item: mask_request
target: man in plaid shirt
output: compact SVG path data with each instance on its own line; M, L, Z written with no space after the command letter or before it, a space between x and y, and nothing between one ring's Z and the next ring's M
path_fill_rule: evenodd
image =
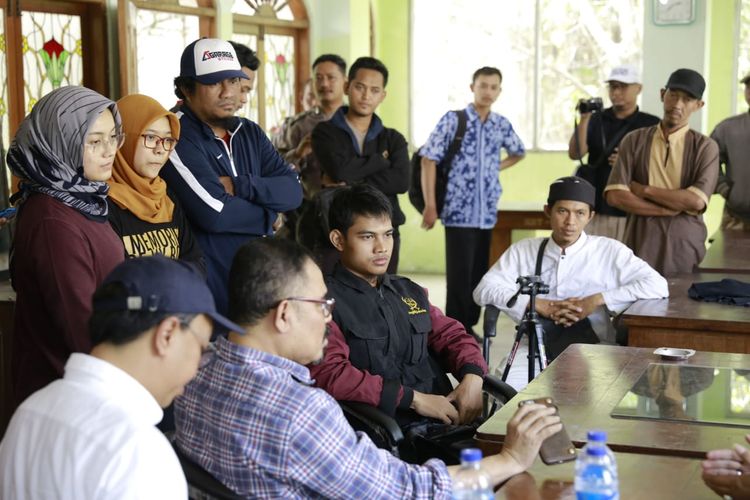
M229 297L230 317L247 329L244 335L232 334L217 341L217 351L176 402L177 445L190 458L239 495L256 498L450 498L452 485L451 477L457 470L434 458L420 466L405 463L375 446L369 438L351 428L335 400L321 389L314 388L306 365L322 359L326 342L326 331L334 301L326 298L326 287L320 270L302 247L288 240L258 239L243 246L235 257L230 274ZM530 466L543 440L560 430L559 418L551 414L555 411L539 404L521 407L508 425L508 436L502 453L484 459L482 465L497 484Z

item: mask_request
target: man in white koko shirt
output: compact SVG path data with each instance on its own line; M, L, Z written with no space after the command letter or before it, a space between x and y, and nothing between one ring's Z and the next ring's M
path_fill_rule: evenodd
M543 251L540 276L550 289L548 294L537 296L535 308L549 337L565 342L566 333L589 331L592 340L611 344L615 343L615 331L610 318L622 312L637 299L656 299L668 296L668 285L666 280L622 243L610 238L586 235L584 229L594 215L595 190L591 184L579 177L563 177L551 183L545 214L550 218L552 233ZM544 238L531 238L513 244L484 276L473 293L474 301L481 306L493 305L505 312L517 323L521 321L529 305L529 295L519 295L517 301L509 308L507 302L518 290L517 277L535 275L538 253ZM526 385L528 376L527 361L527 338L524 338L513 363L507 382L519 390Z

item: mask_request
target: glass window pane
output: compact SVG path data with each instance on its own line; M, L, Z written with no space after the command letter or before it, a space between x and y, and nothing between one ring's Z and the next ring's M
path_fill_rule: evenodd
M253 91L251 91L250 97L245 107L239 110L237 114L254 122L258 123L258 103L257 88L259 84L260 78L259 72L256 72L256 77ZM254 35L239 33L235 33L232 37L232 41L243 44L257 52L257 37Z
M542 68L539 99L540 120L539 147L543 149L566 149L573 126L577 99L585 97L602 97L608 107L607 89L604 80L613 66L626 63L641 67L642 25L643 13L642 0L608 1L574 0L541 0L541 16L540 23Z
M606 97L604 79L612 65L627 63L641 66L643 0L541 0L522 2L511 0L447 0L437 3L431 0L413 0L411 74L412 138L415 144L422 144L442 114L451 109L463 108L474 99L469 88L473 71L482 66L496 66L503 72L503 91L492 109L508 118L528 148L567 149L567 141L572 130L575 104L579 98L587 96ZM451 33L451 37L435 37L433 33ZM536 19L537 3L541 18ZM536 67L537 56L540 69L537 75ZM539 47L535 38L538 29Z
M38 12L23 11L21 16L22 32L22 52L24 72L24 92L26 112L29 112L38 99L52 90L61 86L82 84L82 63L80 17L68 15Z
M738 49L737 80L741 80L746 75L750 72L750 0L742 0L741 3ZM745 86L737 82L736 112L741 113L747 111L748 107L744 94Z
M462 109L474 100L470 88L473 72L481 66L495 66L503 72L503 90L493 109L508 118L527 146L531 146L533 119L533 42L534 10L532 2L520 2L509 0L448 0L439 3L440 9L433 0L413 0L411 95L413 143L417 145L423 144L443 113L452 109ZM435 33L450 33L450 36L435 36Z
M294 65L294 38L289 36L275 35L266 35L264 41L265 53L262 59L265 72L264 78L266 118L265 129L271 135L284 119L294 113L294 80L295 76Z
M168 109L174 106L177 99L173 90L173 79L179 75L181 55L185 46L199 38L199 17L148 10L136 9L134 26L137 26L136 35L137 83L137 92L151 96Z

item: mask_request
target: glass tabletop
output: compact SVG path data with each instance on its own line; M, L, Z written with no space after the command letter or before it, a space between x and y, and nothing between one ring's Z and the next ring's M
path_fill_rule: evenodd
M750 370L684 365L652 363L630 390L612 411L611 416L617 418L654 419L727 426L750 427Z

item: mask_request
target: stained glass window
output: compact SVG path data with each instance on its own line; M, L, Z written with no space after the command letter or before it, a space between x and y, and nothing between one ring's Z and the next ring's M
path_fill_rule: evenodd
M257 89L260 79L256 73L256 77L253 90L250 94L250 98L244 108L239 110L237 114L254 122L258 123L258 94ZM246 34L236 34L232 36L232 41L245 45L255 51L258 46L258 41L257 36Z
M43 96L52 90L61 86L82 84L83 74L82 70L81 21L79 16L40 12L23 11L21 18L23 36L21 49L23 58L25 110L29 112L35 103Z
M266 130L272 134L287 116L294 114L294 103L295 99L294 84L294 38L290 36L274 35L266 35L264 42L264 53L261 61L264 65L265 73L265 83Z
M4 10L0 8L0 86L0 128L2 131L0 147L0 154L3 154L9 144L8 94L7 67L7 55L6 41L4 29L5 23Z
M254 15L258 14L274 17L285 20L293 20L294 16L287 2L279 0L235 0L233 4L232 11L233 14Z

